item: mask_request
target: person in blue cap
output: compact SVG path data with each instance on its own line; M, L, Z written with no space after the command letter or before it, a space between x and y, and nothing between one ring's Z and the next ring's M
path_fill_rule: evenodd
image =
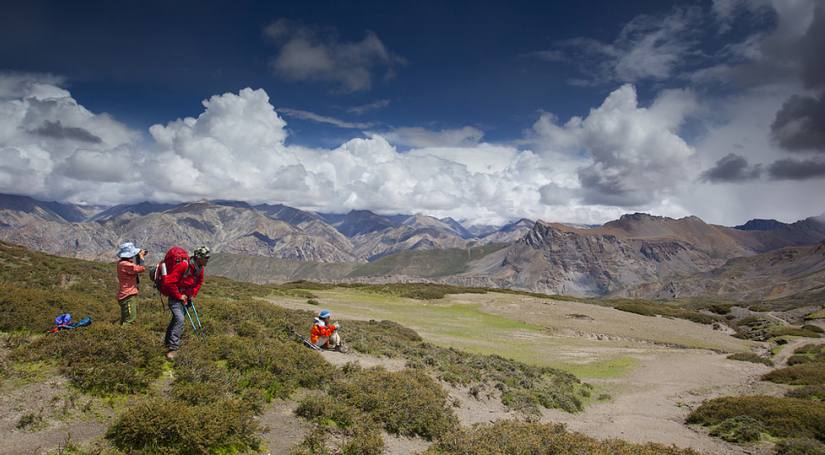
M330 322L331 314L330 310L322 310L315 319L310 334L310 342L316 346L323 349L331 349L338 350L342 345L341 338L337 332L341 324L334 324Z
M142 265L146 252L145 250L138 248L131 242L120 244L117 255L119 259L117 265L117 274L119 282L119 287L117 295L117 300L121 310L120 324L125 325L134 323L136 319L136 308L134 300L138 294L139 274L145 271L145 267Z

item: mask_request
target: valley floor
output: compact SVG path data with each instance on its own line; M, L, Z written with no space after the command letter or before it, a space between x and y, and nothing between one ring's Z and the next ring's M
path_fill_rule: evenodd
M389 319L414 329L434 344L476 352L500 354L533 364L556 367L572 372L595 387L594 398L581 413L573 414L557 410L544 410L541 421L565 423L570 429L601 439L617 438L635 442L655 442L717 454L752 454L771 453L770 444L741 446L710 437L704 428L684 425L685 417L704 400L725 395L782 394L787 387L758 380L770 368L764 365L725 359L727 353L748 351L759 346L755 343L734 338L727 333L685 320L642 316L596 305L496 293L450 295L441 300L428 302L374 295L347 289L315 291L321 306L308 304L304 301L277 299L277 304L293 308L317 311L321 307L330 309L340 319ZM490 421L513 416L496 400L477 400L461 390L447 388L460 405L457 413L464 424ZM401 368L398 360L330 353L327 358L334 363L357 361L367 367L385 363L388 369Z

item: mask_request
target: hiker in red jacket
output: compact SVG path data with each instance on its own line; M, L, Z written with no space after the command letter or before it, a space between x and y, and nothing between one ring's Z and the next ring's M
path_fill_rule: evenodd
M139 274L145 271L145 267L142 264L146 251L137 247L131 242L127 242L120 245L117 255L119 259L117 265L117 274L119 282L119 289L116 297L121 309L120 325L132 324L136 319L136 307L134 299L138 294Z
M162 279L160 289L161 293L169 297L168 303L172 316L166 332L165 343L167 349L166 358L173 361L180 346L181 335L185 326L184 311L184 305L189 305L197 295L204 281L204 271L210 256L210 251L208 247L202 246L195 249L190 259L181 261L174 265Z

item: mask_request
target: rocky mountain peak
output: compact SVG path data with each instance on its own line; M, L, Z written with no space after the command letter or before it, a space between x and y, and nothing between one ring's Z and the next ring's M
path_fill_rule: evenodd
M386 218L376 214L368 210L352 210L338 223L334 226L344 235L351 238L357 235L380 231L397 226L393 222Z
M744 225L735 226L735 229L746 231L771 231L783 228L789 225L774 219L752 219L743 224Z

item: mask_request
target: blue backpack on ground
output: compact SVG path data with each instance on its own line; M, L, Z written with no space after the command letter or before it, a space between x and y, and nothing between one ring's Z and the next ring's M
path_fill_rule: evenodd
M56 333L61 330L70 329L74 329L88 326L92 323L92 319L89 315L76 322L72 322L72 317L70 313L64 313L55 318L54 322L55 326L50 329L47 333Z

